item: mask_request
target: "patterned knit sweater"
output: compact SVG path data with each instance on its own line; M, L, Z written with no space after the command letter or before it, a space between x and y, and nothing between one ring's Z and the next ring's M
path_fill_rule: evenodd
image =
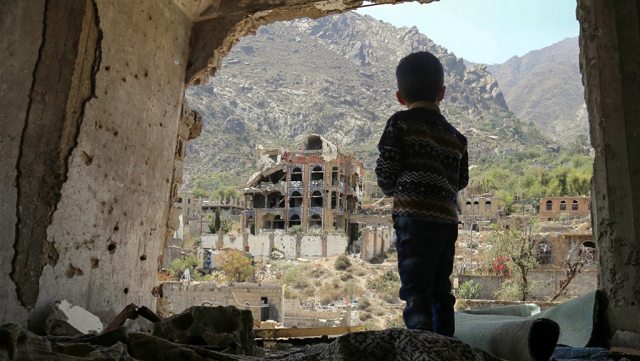
M408 110L397 112L388 120L378 146L380 155L377 161L376 171L379 186L386 195L394 197L393 217L404 216L437 222L454 223L458 222L457 209L457 192L468 184L468 164L467 141L440 113L439 108L433 103L422 102L414 105Z

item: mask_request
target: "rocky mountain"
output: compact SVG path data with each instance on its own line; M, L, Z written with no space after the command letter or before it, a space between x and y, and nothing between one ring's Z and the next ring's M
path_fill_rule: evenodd
M401 28L355 13L346 13L316 20L304 19L273 24L259 28L256 35L243 38L225 59L222 68L209 84L188 89L187 96L189 106L203 115L204 127L200 137L189 143L185 166L186 187L190 187L194 177L208 177L212 174L229 173L244 179L251 174L257 143L267 147L298 146L308 133L317 133L364 160L366 168L372 169L377 153L376 146L389 115L403 108L396 101L395 67L402 57L414 51L427 50L438 56L444 65L447 91L442 107L444 115L469 138L477 154L484 151L488 154L496 148L518 148L526 142L540 142L509 110L502 93L495 80L484 65L465 66L462 60L435 43L415 28Z
M579 66L579 52L578 37L567 39L539 50L532 51L521 57L514 56L503 64L487 66L487 69L496 77L505 97L510 110L520 119L526 122L534 122L542 132L561 143L566 143L574 140L577 135L588 135L588 121L586 107L584 99L584 91Z

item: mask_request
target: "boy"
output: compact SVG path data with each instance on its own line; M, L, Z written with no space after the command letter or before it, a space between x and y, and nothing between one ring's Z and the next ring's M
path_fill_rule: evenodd
M397 237L398 267L401 280L400 298L407 303L402 315L408 329L423 329L449 336L454 334L454 308L455 298L451 293L451 285L449 278L452 272L455 247L458 232L457 203L457 192L468 184L468 165L467 140L440 113L438 105L445 93L443 67L439 60L430 52L416 52L402 59L396 69L398 88L397 97L400 104L408 106L408 110L396 112L388 121L378 146L380 153L376 168L379 186L386 195L395 197L392 214Z

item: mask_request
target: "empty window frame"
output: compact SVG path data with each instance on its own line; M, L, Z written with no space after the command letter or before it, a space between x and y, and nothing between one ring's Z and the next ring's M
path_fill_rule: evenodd
M542 241L538 243L537 248L537 257L538 263L542 265L547 264L551 264L552 260L553 253L553 249L552 244L546 241Z
M322 227L322 219L320 215L316 214L313 214L309 219L309 227L311 228L315 227L320 228Z
M311 202L310 206L313 207L323 207L323 197L321 192L319 191L314 191L311 196Z
M553 201L549 200L546 203L546 209L547 211L551 211L553 206Z
M302 195L297 191L293 191L289 198L289 204L290 208L296 208L301 207L303 202Z
M303 175L302 168L298 167L294 167L291 173L291 181L302 181Z
M323 180L324 174L324 173L321 167L319 166L315 166L311 171L311 179L312 181L317 180Z
M597 251L595 243L592 241L586 241L581 244L579 252L580 258L584 263L586 265L588 265L596 263L597 255Z
M297 226L301 225L301 221L300 216L299 217L296 213L289 218L289 228L294 227L292 226Z
M566 201L562 200L560 203L560 210L562 211L566 210Z

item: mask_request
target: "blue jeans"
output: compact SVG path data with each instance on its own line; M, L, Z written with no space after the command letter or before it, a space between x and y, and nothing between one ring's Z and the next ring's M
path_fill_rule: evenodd
M408 329L421 329L431 331L448 336L453 336L455 330L454 319L454 310L455 298L451 293L451 283L449 278L452 272L455 248L458 232L458 224L453 224L427 221L405 217L395 217L394 223L397 239L396 246L398 254L398 268L401 281L400 298L406 302L406 306L403 312L403 318Z

